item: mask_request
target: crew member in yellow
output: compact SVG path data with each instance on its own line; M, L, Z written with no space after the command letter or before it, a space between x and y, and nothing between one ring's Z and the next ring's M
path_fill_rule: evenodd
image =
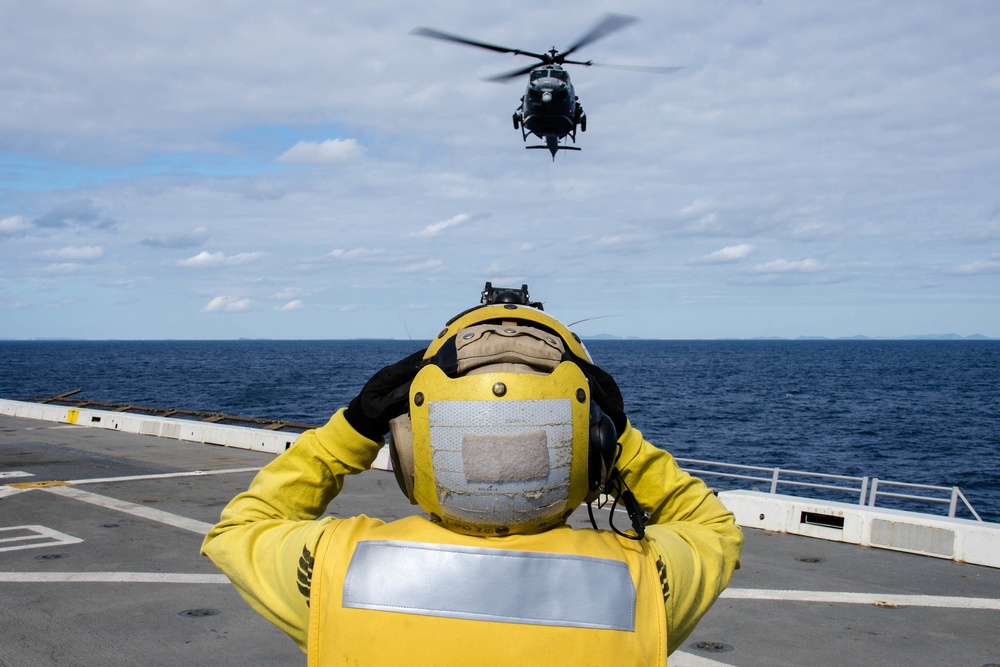
M201 547L253 608L288 634L308 655L308 665L663 665L721 593L738 564L743 537L732 515L702 481L681 471L669 453L650 444L628 421L617 383L593 363L585 347L569 329L527 300L527 289L493 299L454 318L428 348L377 372L348 407L335 413L326 425L302 434L293 446L260 471L248 490L231 501ZM345 476L369 470L387 434L399 488L427 513L387 523L367 516L318 519L342 489ZM603 494L627 508L631 527L591 528L571 528L565 521L574 510Z

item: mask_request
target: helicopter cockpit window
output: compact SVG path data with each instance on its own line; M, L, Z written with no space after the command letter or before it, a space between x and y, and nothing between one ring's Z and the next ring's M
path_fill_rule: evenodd
M568 75L566 71L560 70L550 70L550 76L559 80L564 81L568 81Z
M530 73L530 81L534 81L541 78L544 78L548 75L547 70L535 70Z

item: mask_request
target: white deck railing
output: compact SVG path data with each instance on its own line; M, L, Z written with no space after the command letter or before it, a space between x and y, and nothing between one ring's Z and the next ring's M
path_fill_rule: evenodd
M780 485L803 488L819 489L856 495L860 506L876 507L877 498L894 498L909 501L948 504L948 516L954 518L960 500L976 520L983 521L958 486L948 487L890 481L868 476L858 477L746 465L681 458L675 458L682 469L697 477L711 476L720 478L746 480L769 485L770 493L777 494ZM889 491L883 490L884 487L946 493L948 497ZM766 473L766 476L748 473ZM822 480L818 481L803 481L803 479ZM842 482L838 484L829 481Z

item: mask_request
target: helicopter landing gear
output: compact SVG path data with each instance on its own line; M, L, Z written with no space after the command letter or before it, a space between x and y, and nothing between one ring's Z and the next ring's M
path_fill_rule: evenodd
M519 129L520 127L520 116L519 112L515 111L513 115L513 126L515 130Z
M579 101L579 97L575 97L576 104L575 115L575 124L580 127L581 131L585 132L587 123L586 114L584 111L582 106Z

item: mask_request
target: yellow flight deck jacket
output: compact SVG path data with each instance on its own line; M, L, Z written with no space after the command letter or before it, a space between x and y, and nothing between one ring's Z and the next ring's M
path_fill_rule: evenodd
M743 536L732 515L702 481L681 471L670 454L651 445L630 424L619 440L623 449L617 465L649 517L644 541L627 540L609 531L559 527L541 534L482 537L460 535L418 516L387 523L363 516L346 519L320 517L341 489L344 476L368 470L382 445L355 432L339 410L325 426L302 434L293 446L260 471L248 490L229 503L201 547L253 608L288 634L309 656L309 665L352 664L503 665L548 664L665 664L667 654L679 647L725 587L739 561Z

